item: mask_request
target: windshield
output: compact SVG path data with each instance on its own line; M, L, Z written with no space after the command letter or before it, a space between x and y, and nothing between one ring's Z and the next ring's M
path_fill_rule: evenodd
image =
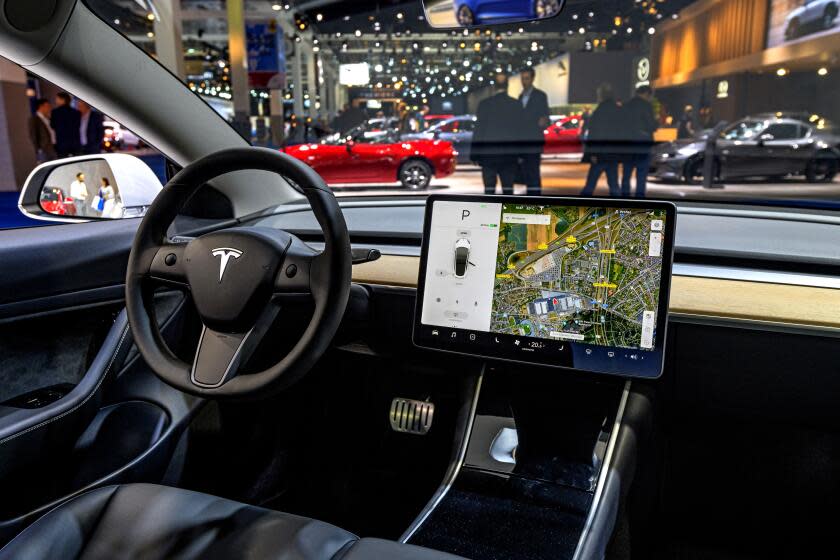
M670 0L663 2L612 0L567 2L557 17L519 23L488 24L494 3L479 0L435 2L435 14L455 23L467 5L474 29L432 29L419 1L239 0L245 13L242 33L231 33L227 16L230 1L181 0L174 35L152 2L129 0L86 0L97 13L168 66L177 67L187 87L203 97L256 144L282 150L314 167L340 196L400 196L435 192L618 196L824 207L840 206L840 141L830 123L840 118L837 3L815 2L804 8L787 0ZM343 144L347 150L299 150L302 144ZM514 19L528 19L529 2L510 1L506 9L522 9ZM236 98L236 81L247 80L247 98ZM173 38L183 47L172 61ZM240 50L238 41L244 41L244 57L230 57Z

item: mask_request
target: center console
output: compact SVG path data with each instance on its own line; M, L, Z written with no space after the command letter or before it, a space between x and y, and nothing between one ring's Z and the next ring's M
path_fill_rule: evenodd
M446 477L432 500L403 536L404 541L481 560L602 558L613 534L622 498L632 479L637 444L650 417L650 403L643 390L633 388L630 378L657 378L663 370L668 296L676 212L671 204L641 201L521 197L439 196L428 199L414 326L414 343L420 347L486 358L485 367L476 384L470 413Z

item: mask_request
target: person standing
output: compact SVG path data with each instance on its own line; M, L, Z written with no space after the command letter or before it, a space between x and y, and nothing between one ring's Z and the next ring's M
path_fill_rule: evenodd
M692 105L686 105L681 116L678 118L678 124L677 139L688 139L695 138L697 133L696 120L695 121L694 109Z
M82 154L94 154L101 152L101 146L104 136L104 117L102 113L92 108L89 104L82 100L78 100L78 108L80 115L80 125L79 134Z
M366 112L357 105L350 105L344 114L344 130L341 132L346 132L366 122L368 118Z
M36 111L29 119L28 127L30 139L36 152L36 158L38 162L43 162L57 159L55 147L56 136L51 124L51 105L47 99L41 98L35 102Z
M616 197L620 195L618 179L618 164L621 158L623 126L622 120L623 114L615 99L614 93L611 85L607 83L602 83L597 90L598 105L587 120L586 127L583 132L584 144L584 162L590 163L585 185L580 196L592 196L602 173L606 173L610 196Z
M102 176L100 184L99 196L103 202L101 204L101 217L117 219L122 217L122 211L117 212L118 208L115 189L112 187L108 178Z
M86 206L88 195L88 190L85 181L84 173L78 172L75 176L75 180L71 184L69 190L69 194L73 201L76 212L75 213L76 216L87 216Z
M517 134L522 117L522 104L508 95L508 83L506 74L500 73L495 76L494 87L494 94L480 102L476 114L476 121L470 151L470 159L481 167L485 194L495 194L497 179L501 182L502 194L512 195L517 169L519 138Z
M546 93L534 87L535 71L532 67L527 67L520 74L523 90L519 97L522 108L521 134L523 143L521 151L522 173L528 195L539 195L541 191L541 157L544 150L545 139L544 132L549 123L550 110Z
M81 145L79 135L81 124L81 116L78 110L71 106L71 96L65 92L59 92L56 96L56 107L52 112L51 117L51 121L56 137L56 151L59 157L63 158L81 153Z
M416 132L416 115L413 115L409 110L407 105L403 103L398 107L398 120L397 127L400 135Z
M622 108L629 143L626 148L622 166L621 194L624 198L630 196L631 186L631 177L634 171L636 175L636 184L635 197L640 198L645 197L647 176L650 168L651 158L651 150L654 143L653 136L658 126L652 103L652 89L645 84L637 88L634 97L624 104Z
M342 133L346 131L345 125L347 113L349 109L349 104L345 104L338 112L335 116L330 123L330 128L335 132Z

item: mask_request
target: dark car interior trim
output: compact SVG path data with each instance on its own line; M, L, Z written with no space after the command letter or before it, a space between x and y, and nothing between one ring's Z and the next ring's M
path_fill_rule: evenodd
M484 372L484 367L482 371L476 379L470 404L467 418L462 420L456 434L457 445L454 454L441 485L424 508L403 534L399 541L406 544L445 497L454 483L463 465L469 443L479 399Z

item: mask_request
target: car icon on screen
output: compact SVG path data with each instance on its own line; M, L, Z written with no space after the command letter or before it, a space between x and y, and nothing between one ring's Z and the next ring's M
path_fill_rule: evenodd
M454 261L454 274L456 278L464 278L469 263L470 249L470 243L468 239L464 238L460 238L455 242Z

